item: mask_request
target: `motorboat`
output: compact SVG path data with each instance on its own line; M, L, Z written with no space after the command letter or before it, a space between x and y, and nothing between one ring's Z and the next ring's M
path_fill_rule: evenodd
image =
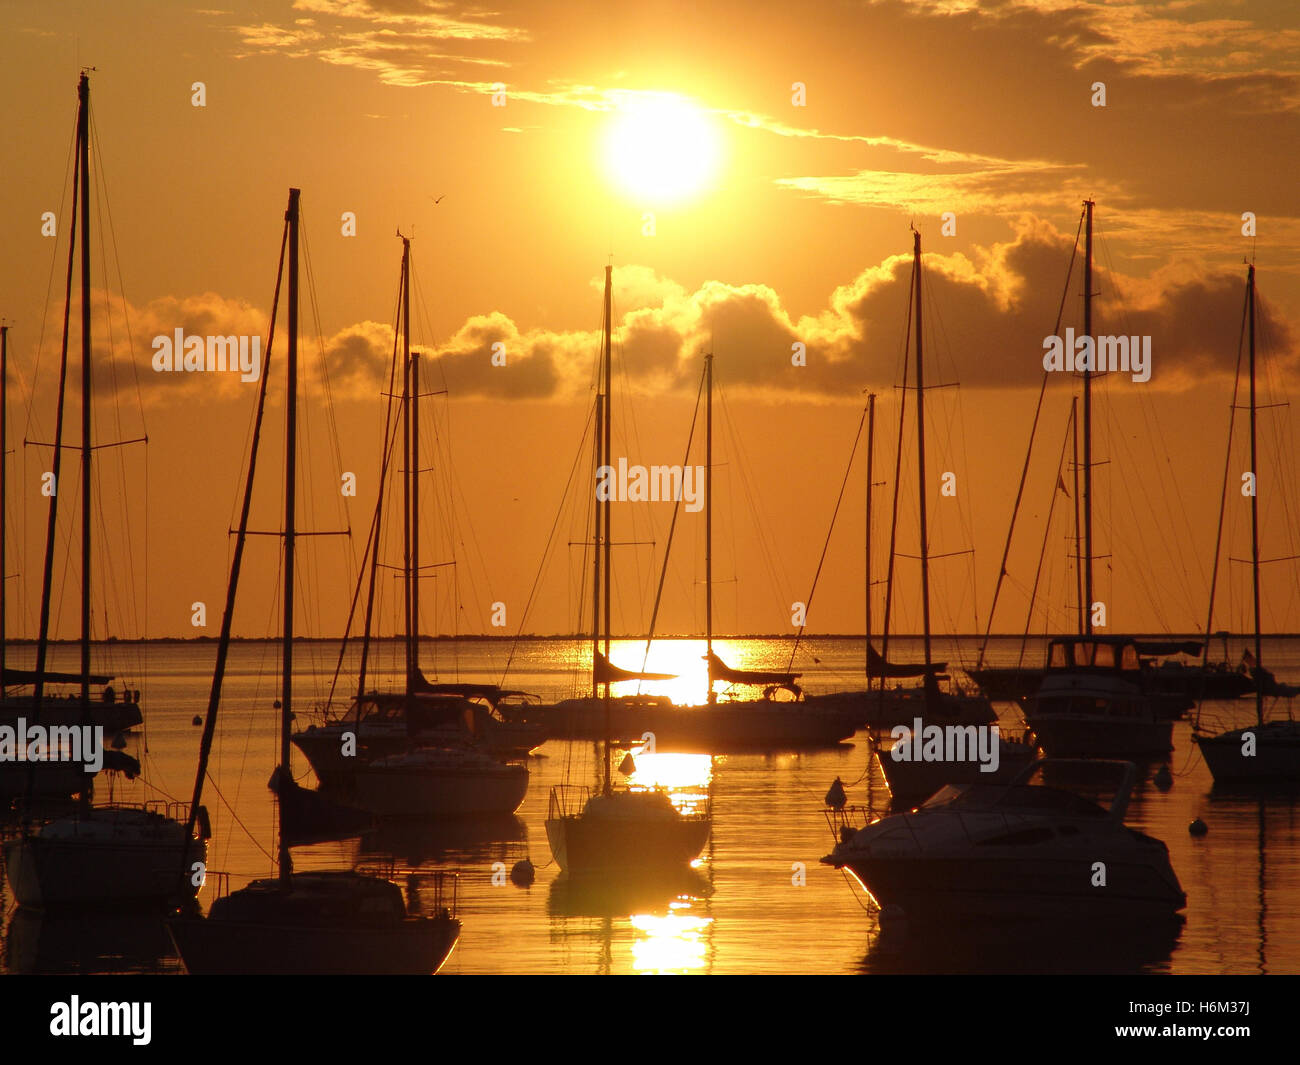
M856 829L841 820L838 824L840 843L821 862L850 872L881 907L898 906L911 921L950 923L986 919L1015 921L1044 918L1065 923L1172 917L1187 904L1164 843L1124 825L1124 817L1139 774L1134 763L1043 759L1032 764L1010 785L975 784L945 787L916 810L887 816ZM1071 789L1046 784L1059 778L1071 781ZM1109 792L1109 806L1095 799Z
M1173 722L1157 713L1150 700L1137 686L1109 672L1050 672L1025 710L1025 716L1045 754L1050 757L1069 758L1126 758L1157 759L1165 757L1173 748L1172 736Z

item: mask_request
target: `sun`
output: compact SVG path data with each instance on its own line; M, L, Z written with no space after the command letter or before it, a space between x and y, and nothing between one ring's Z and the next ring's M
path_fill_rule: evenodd
M717 170L719 155L719 135L707 112L688 98L669 93L634 93L622 99L610 125L605 142L605 161L612 178L624 193L642 203L655 205L679 201L698 194L708 186Z

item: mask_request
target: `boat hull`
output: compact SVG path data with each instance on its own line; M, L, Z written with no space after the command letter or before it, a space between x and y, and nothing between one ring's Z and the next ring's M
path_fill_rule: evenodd
M983 725L997 722L997 715L987 697L978 695L946 693L941 694L937 703L928 699L922 687L868 691L840 692L807 696L808 706L837 710L846 714L854 726L875 729L890 729L900 725L911 726L916 718L922 718L931 723L946 725Z
M1300 789L1300 727L1272 727L1265 725L1234 730L1217 736L1198 736L1194 737L1218 789L1251 790ZM1255 733L1255 753L1249 756L1243 753L1247 733Z
M996 771L983 773L979 763L974 761L953 762L931 761L895 761L887 751L878 749L874 754L889 786L894 807L913 805L924 801L946 786L978 783L1005 784L1015 779L1037 756L1036 748L1028 743L1001 743L999 750L999 762Z
M18 905L31 909L160 907L178 905L196 897L198 888L187 875L182 882L182 870L206 859L206 843L193 839L185 856L178 841L145 842L50 840L37 835L28 838L11 840L4 845L6 876Z
M1062 758L1161 758L1173 749L1172 735L1173 722L1168 720L1122 720L1114 717L1043 713L1028 713L1027 719L1047 757Z
M852 715L840 708L817 706L810 701L786 703L764 700L685 707L648 705L642 702L610 700L609 731L616 740L637 741L647 732L654 733L657 749L682 753L719 753L724 751L797 749L834 746L852 737L857 728ZM530 710L548 724L550 735L582 739L603 739L606 734L606 712L604 699L580 698Z
M661 870L687 866L699 856L708 838L710 827L709 820L696 818L651 822L630 819L625 821L601 820L576 815L548 819L545 825L551 852L562 871L575 875L584 875L641 870Z
M385 928L328 928L217 920L195 917L169 920L167 928L188 972L193 975L426 975L438 972L455 947L461 924L453 918L407 918L397 925Z
M970 855L927 858L856 858L845 866L881 906L898 905L911 920L947 924L970 920L1018 920L1028 915L1047 921L1101 923L1170 918L1185 905L1185 896L1149 865L1100 852L1089 861L1074 854L1054 857L1040 853L1031 858L996 855L980 858ZM1105 861L1107 879L1105 888L1093 887L1092 861Z
M521 805L527 790L529 775L524 765L509 764L493 766L491 772L423 767L393 767L374 764L357 767L353 775L356 803L363 809L382 817L444 818L513 813Z
M88 725L102 729L106 737L127 731L143 723L143 715L137 702L121 700L113 702L95 701L85 704L79 699L62 699L47 695L42 701L38 712L33 696L20 695L6 697L0 705L0 726L16 727L19 719L23 719L30 725L38 724L47 730L57 727L80 728Z

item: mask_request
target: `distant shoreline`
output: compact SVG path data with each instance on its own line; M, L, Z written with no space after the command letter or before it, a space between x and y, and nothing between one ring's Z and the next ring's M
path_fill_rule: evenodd
M424 635L419 638L421 643L479 642L508 643L525 640L558 642L591 639L590 633L569 634L523 634L518 636L477 634L452 635ZM839 633L791 635L786 633L753 633L749 634L714 634L714 640L776 640L784 642L822 640L865 640L865 634ZM201 645L219 643L219 637L206 635L191 637L157 637L137 639L111 638L91 641L96 644L133 645ZM1139 640L1164 641L1203 641L1207 637L1196 633L1123 633ZM992 640L1047 639L1066 634L1043 634L995 633L986 638ZM983 641L986 637L982 633L961 633L949 635L932 636L932 640ZM653 637L654 641L702 641L704 637L698 634L664 634ZM341 636L318 637L294 636L294 643L336 643L342 640ZM231 638L232 643L280 643L281 637L236 637ZM5 646L34 646L39 642L34 638L11 638L4 641ZM1254 638L1252 633L1215 633L1209 640ZM646 636L635 634L612 634L611 640L644 642ZM1265 639L1300 639L1300 633L1265 633L1260 636ZM56 646L77 646L78 639L50 639L49 644ZM890 639L921 639L922 633L892 633ZM404 636L371 637L375 642L401 642ZM879 635L873 635L873 640L879 643Z

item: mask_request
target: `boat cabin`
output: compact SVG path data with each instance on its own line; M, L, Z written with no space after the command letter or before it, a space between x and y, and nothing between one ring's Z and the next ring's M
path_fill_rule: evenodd
M1140 672L1141 666L1137 645L1131 637L1117 636L1080 635L1053 638L1049 644L1046 667L1048 671L1064 671L1095 670L1109 672Z

